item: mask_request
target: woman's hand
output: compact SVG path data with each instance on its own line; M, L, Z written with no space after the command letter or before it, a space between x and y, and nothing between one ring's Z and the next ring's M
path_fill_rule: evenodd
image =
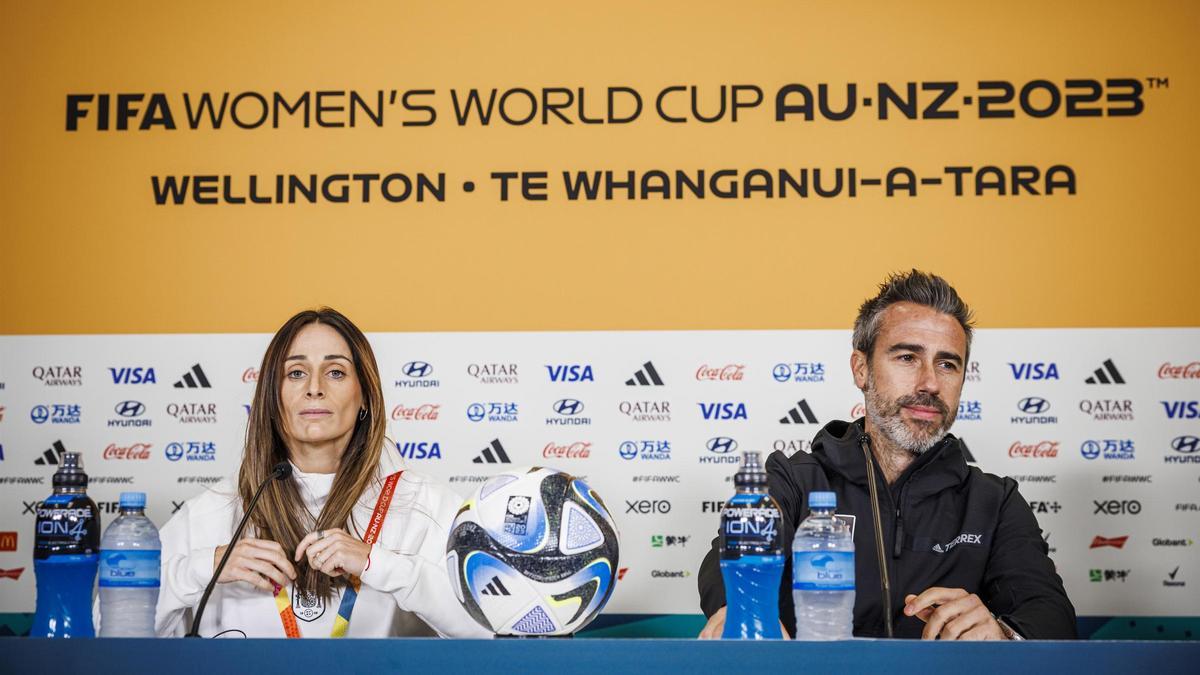
M294 560L298 561L306 554L312 568L332 577L348 575L353 576L360 576L367 567L371 546L340 529L330 529L312 532L305 536L297 547Z
M286 586L296 578L296 571L279 544L273 541L250 538L244 538L235 544L229 560L218 579L218 583L228 583L236 581L244 581L260 589L270 592L274 591L272 584L279 586ZM216 548L214 555L214 569L229 546L225 545Z

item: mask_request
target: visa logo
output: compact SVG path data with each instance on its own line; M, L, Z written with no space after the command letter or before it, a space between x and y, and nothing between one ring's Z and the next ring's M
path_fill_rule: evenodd
M1168 419L1200 419L1200 402L1196 401L1161 401Z
M594 375L591 365L546 365L550 381L555 382L571 382L594 381Z
M399 453L404 459L442 459L439 442L398 442L396 446Z
M1035 363L1008 363L1015 380L1048 380L1052 379L1056 380L1060 379L1057 367L1055 363L1033 362Z
M108 368L112 376L114 384L141 384L156 383L156 377L154 368L139 368Z
M723 420L748 419L746 408L744 403L715 403L698 403L702 415L705 420Z

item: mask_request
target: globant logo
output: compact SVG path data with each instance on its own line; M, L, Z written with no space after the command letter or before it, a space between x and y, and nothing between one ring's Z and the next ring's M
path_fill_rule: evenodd
M1102 456L1106 460L1133 460L1135 453L1134 441L1130 439L1105 439L1100 441L1092 440L1084 441L1080 448L1081 454L1085 459L1094 460Z
M467 366L467 373L481 384L519 384L517 364L513 363L472 363Z
M1169 464L1193 464L1200 463L1200 438L1190 435L1186 435L1177 437L1171 441L1170 448L1178 454L1165 456L1163 461Z
M37 424L42 424L48 422L52 424L80 424L81 406L77 404L51 404L50 406L42 405L37 405L32 408L30 415L32 421Z
M186 442L172 442L167 445L164 452L167 459L173 462L185 459L189 462L196 461L214 461L216 449L215 442L201 441L188 441Z
M581 459L589 457L592 443L588 441L583 441L560 445L552 442L547 444L543 450L543 457L549 459Z
M1033 444L1023 444L1019 442L1014 442L1010 447L1008 453L1009 457L1014 458L1054 458L1058 456L1059 448L1059 441L1044 441Z
M1045 414L1050 410L1050 402L1042 397L1026 397L1018 402L1016 408L1025 415L1011 417L1010 422L1014 424L1057 424L1057 417Z
M396 448L401 457L407 460L431 460L435 459L440 460L442 456L439 442L429 442L421 441L419 442L407 441L405 442L396 442Z
M188 424L217 424L216 403L171 403L166 406L167 413L181 423Z
M772 375L775 381L780 382L816 383L825 381L825 364L820 362L792 362L788 363L777 363L772 370Z
M147 410L146 406L138 401L129 400L120 402L114 406L114 411L118 417L107 420L107 426L111 428L127 428L131 427L140 428L152 426L152 420L143 417Z
M737 440L727 437L715 437L708 440L705 445L706 449L710 454L699 457L699 464L739 464L741 459L736 453L738 446Z
M429 363L421 361L412 361L405 364L401 370L406 379L395 380L393 385L397 388L430 388L440 386L440 381L432 377L433 373L433 368Z
M704 364L697 369L695 377L697 381L743 381L745 364L729 364L722 366L711 366Z
M467 418L473 422L517 422L519 413L518 404L514 402L477 402L469 405L466 410Z
M120 446L110 443L103 452L102 457L105 460L149 460L152 444L144 443L135 443L128 446Z
M981 402L977 400L961 400L959 406L956 421L981 421Z
M618 405L619 412L635 422L671 422L670 401L621 401Z
M1133 421L1132 401L1127 399L1122 400L1112 399L1087 399L1080 401L1079 408L1084 414L1089 415L1096 421Z
M82 366L35 366L32 370L32 376L47 386L82 386Z
M394 421L430 421L437 420L440 404L423 404L413 407L406 407L401 404L394 407L391 413L391 419Z
M638 441L624 441L619 446L619 455L626 460L633 460L639 458L644 461L662 461L671 459L671 443L666 440L642 440Z
M1160 367L1157 374L1159 379L1200 379L1200 361L1193 361L1186 364L1175 365L1169 362L1163 363Z
M581 401L574 399L561 399L553 404L552 409L559 417L547 417L545 423L552 426L567 426L590 425L592 422L591 418L578 416L583 412L585 406Z

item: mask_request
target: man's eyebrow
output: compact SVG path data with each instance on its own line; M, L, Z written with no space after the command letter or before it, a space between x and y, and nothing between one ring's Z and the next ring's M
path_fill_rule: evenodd
M887 352L892 353L902 351L906 351L919 354L923 354L927 351L923 345L910 343L898 343L888 348ZM961 356L953 352L942 350L936 353L935 358L938 360L950 360L962 366L963 360Z

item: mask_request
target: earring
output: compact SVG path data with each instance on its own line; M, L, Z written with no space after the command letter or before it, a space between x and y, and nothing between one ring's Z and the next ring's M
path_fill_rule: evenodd
M365 407L360 409L360 414L359 412L358 418L360 421L365 419L367 415L367 411Z

